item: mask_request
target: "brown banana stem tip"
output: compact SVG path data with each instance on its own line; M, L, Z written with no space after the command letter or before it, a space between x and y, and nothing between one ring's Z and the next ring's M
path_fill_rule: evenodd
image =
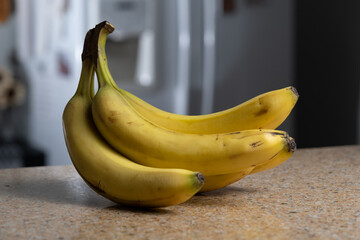
M203 174L202 175L199 171L197 174L196 172L196 175L200 183L203 184L205 180Z
M107 21L103 21L95 26L96 27L91 29L86 33L83 49L83 51L81 56L83 61L87 58L91 58L95 65L96 66L98 55L98 41L101 29L105 29L110 33L114 31L114 26L112 25Z
M289 152L295 152L296 148L297 148L296 143L294 139L290 137L288 137L287 140Z
M83 48L83 53L82 51L81 57L82 61L83 61L88 58L92 58L93 54L92 51L91 44L93 36L93 29L90 29L87 33L85 37Z
M298 92L296 88L291 86L290 89L298 98L299 96Z

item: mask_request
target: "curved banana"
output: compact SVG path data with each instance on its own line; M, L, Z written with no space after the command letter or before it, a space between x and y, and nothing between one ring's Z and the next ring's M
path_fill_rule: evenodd
M96 72L99 84L99 88L94 98L92 106L92 115L97 128L108 142L117 150L132 160L143 165L164 168L182 168L195 171L199 171L205 175L215 175L238 172L244 169L265 163L273 156L289 145L290 141L288 134L284 131L259 129L219 134L190 134L173 131L160 127L142 117L113 86L113 81L107 65L105 53L105 44L107 35L111 30L111 25L99 28L98 53Z
M182 203L190 198L201 189L203 182L203 174L181 169L160 169L147 167L139 165L127 159L111 148L99 134L91 118L91 98L90 89L91 79L94 75L94 70L93 65L89 59L83 60L83 67L78 88L75 94L65 107L63 115L63 126L66 143L69 154L76 169L80 175L91 188L101 195L115 202L131 205L150 207L159 207L173 205Z
M187 133L201 133L205 134L238 131L249 129L259 129L263 128L270 129L276 129L288 116L297 102L299 96L297 90L292 86L264 93L232 108L222 111L210 114L193 116L180 115L167 112L153 106L127 91L118 87L114 81L113 85L143 117L158 125L171 130ZM257 167L252 171L246 169L239 172L227 175L205 176L206 180L201 192L213 190L224 187L239 180L248 174L252 174L267 170L275 167L286 161L291 155L287 157L281 158L281 160L275 159L267 163Z
M117 89L142 116L155 124L168 129L181 132L188 133L207 134L222 133L252 129L276 129L288 116L298 100L298 93L294 87L286 87L259 95L241 104L226 110L210 114L189 116L170 113L157 108L153 106L125 90L118 88ZM114 87L117 84L113 83Z

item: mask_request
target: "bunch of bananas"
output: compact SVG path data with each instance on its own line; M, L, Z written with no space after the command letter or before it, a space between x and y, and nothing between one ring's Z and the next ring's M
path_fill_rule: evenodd
M145 102L128 92L118 87L112 77L108 68L105 47L107 36L115 29L109 22L102 22L88 32L85 38L82 60L82 70L77 90L64 109L63 124L65 139L69 154L78 173L93 190L107 198L116 202L131 205L154 207L168 206L184 202L198 192L210 191L224 187L248 175L272 168L286 161L296 149L295 141L284 131L274 130L288 117L299 96L293 86L265 93L227 110L211 114L198 116L184 116L163 111ZM94 86L94 76L96 72L99 87L95 95Z

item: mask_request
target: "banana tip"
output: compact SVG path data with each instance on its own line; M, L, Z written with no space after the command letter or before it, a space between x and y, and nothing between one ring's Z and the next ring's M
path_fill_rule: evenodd
M287 140L288 144L289 152L295 152L296 148L297 148L295 140L293 138L289 137Z
M288 88L294 93L294 94L298 99L299 95L299 94L296 88L292 86Z
M202 175L199 171L198 173L197 171L196 176L200 184L203 185L205 181L205 179L203 175L203 173Z

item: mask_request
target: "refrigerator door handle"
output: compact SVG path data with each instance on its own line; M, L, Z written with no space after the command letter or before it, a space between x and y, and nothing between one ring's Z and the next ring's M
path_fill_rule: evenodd
M190 13L191 10L190 5L190 0L182 0L177 2L177 13L178 35L178 52L177 75L177 80L175 88L175 93L174 112L178 114L188 114L189 108L190 76L191 56L190 52L191 48L191 38L190 33L191 29L190 24L191 24Z
M203 52L203 83L202 95L201 114L207 114L213 112L214 99L215 87L216 61L216 26L217 0L203 0L203 7L204 11L203 18L203 45L204 43Z

